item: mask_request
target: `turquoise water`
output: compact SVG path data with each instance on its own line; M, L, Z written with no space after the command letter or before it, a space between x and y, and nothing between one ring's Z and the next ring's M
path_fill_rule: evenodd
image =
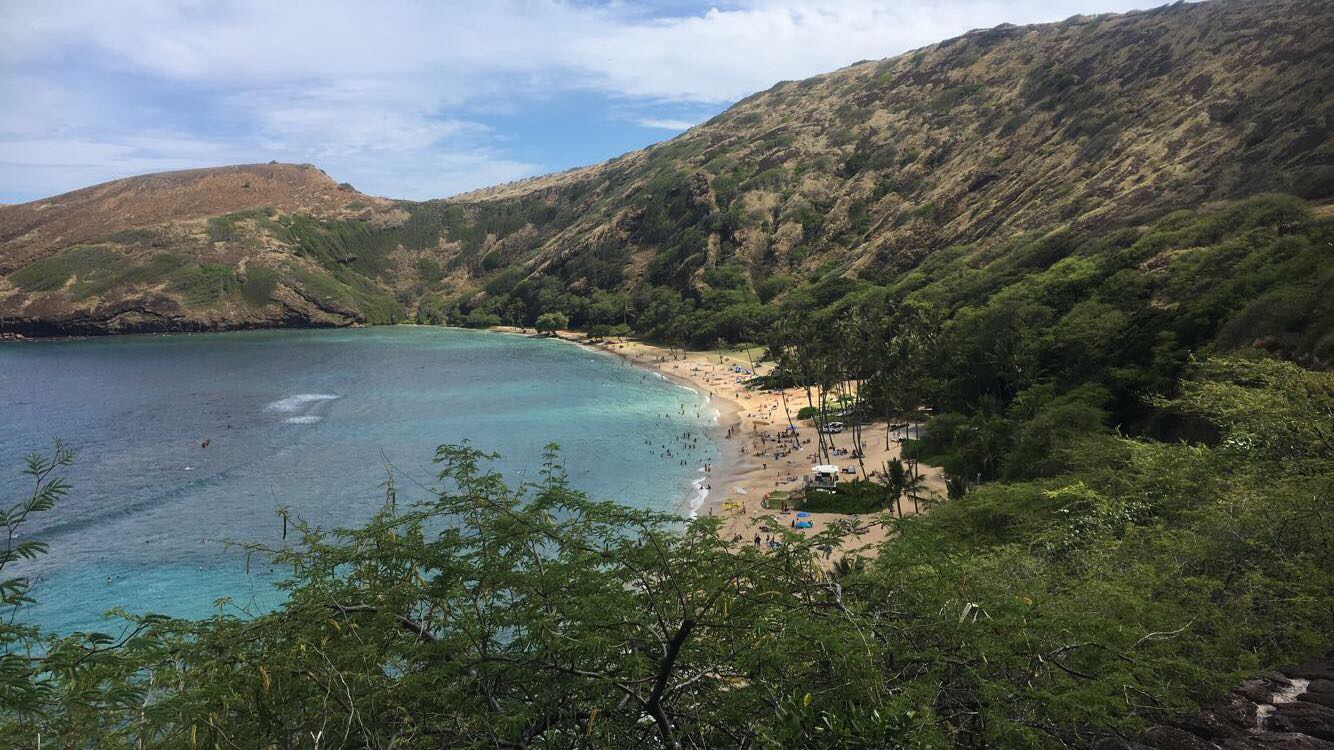
M393 464L402 499L420 498L434 482L434 446L469 439L476 447L504 455L497 467L511 480L537 479L544 444L557 442L572 484L598 498L666 510L689 509L704 460L717 457L712 410L697 394L605 356L561 342L454 329L385 327L354 330L270 331L202 335L150 336L0 344L0 498L12 504L29 488L20 475L23 455L60 437L78 450L69 498L28 529L27 536L48 541L51 553L22 571L39 580L26 619L60 631L106 627L102 613L114 606L181 616L206 616L219 596L259 610L273 606L275 573L264 564L225 547L223 540L279 543L282 529L273 509L283 504L311 523L327 526L357 524L381 505L386 463ZM687 429L705 436L684 467L660 453Z

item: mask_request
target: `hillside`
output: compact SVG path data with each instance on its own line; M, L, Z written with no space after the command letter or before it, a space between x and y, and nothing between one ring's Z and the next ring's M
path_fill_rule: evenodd
M355 320L356 312L325 303L297 279L323 273L317 265L292 256L291 247L237 227L276 216L353 217L369 209L390 207L390 202L363 195L312 166L271 163L178 171L118 180L26 204L0 207L0 272L6 275L0 294L2 329L32 335L104 333L293 325L345 325Z
M1135 224L1174 209L1271 190L1327 197L1333 150L1328 130L1331 50L1326 38L1334 16L1326 3L1285 1L1250 3L1221 1L1128 15L1073 19L1061 24L984 30L885 61L863 63L822 77L776 85L673 140L553 183L538 181L477 196L514 205L540 194L553 205L580 206L580 218L548 223L549 236L516 249L545 251L513 259L549 268L608 232L636 249L656 249L661 281L686 278L704 268L742 259L754 275L770 270L880 272L910 267L933 249L1062 225L1090 228ZM702 230L694 245L680 236L688 226Z
M292 165L272 163L177 171L118 180L6 209L0 216L0 251L6 264L18 265L42 257L47 251L93 240L129 230L200 219L255 207L270 206L286 212L323 213L338 211L354 200L368 201L349 186L337 186L325 173L308 165Z
M542 311L559 310L580 326L624 324L661 337L648 312L654 301L721 318L698 339L750 337L764 320L751 307L779 301L800 283L838 278L890 283L943 249L963 246L977 258L1024 237L1062 231L1085 237L1145 226L1179 208L1205 209L1259 193L1286 192L1320 204L1334 191L1334 148L1330 136L1334 9L1319 0L1215 0L1130 14L1074 18L1060 24L983 30L887 60L867 62L803 81L781 83L670 141L602 164L424 203L379 201L340 189L317 171L284 166L228 168L134 178L0 211L0 330L28 335L387 322L413 316L428 322L531 324Z

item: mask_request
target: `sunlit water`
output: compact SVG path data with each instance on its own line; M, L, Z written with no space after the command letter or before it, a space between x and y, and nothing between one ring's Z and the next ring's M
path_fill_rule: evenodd
M572 485L600 499L665 510L690 510L701 462L716 455L712 409L695 393L608 357L561 342L451 329L398 327L332 331L279 331L0 343L0 489L8 505L31 489L20 473L23 455L60 437L79 451L76 463L66 473L74 489L65 501L27 529L27 537L49 541L51 554L22 570L40 580L24 618L59 631L107 627L101 614L114 606L185 616L208 615L219 596L262 610L277 603L272 583L281 573L245 556L222 541L279 542L283 527L273 511L280 504L319 526L354 525L382 504L386 462L392 464L403 500L424 497L437 469L431 461L436 445L469 439L478 448L503 454L497 466L511 481L537 480L544 444L557 442ZM661 456L661 447L688 429L704 436L686 466Z

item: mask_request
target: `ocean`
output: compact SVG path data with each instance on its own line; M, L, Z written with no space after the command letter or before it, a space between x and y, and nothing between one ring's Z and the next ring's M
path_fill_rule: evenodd
M435 480L434 448L463 441L503 456L495 465L510 481L537 480L545 444L555 442L572 485L596 498L642 507L687 513L702 500L700 465L717 457L716 412L699 394L603 354L548 339L444 328L398 326L339 330L267 331L2 343L0 356L0 499L9 506L30 492L22 457L61 438L78 452L66 475L73 489L65 500L24 529L24 536L49 542L49 554L18 569L38 582L20 618L58 632L114 628L102 615L113 607L187 617L207 616L224 596L231 612L268 610L280 601L272 584L284 574L225 545L224 541L280 543L283 526L274 509L283 504L304 520L326 527L356 525L382 505L387 465L392 467L401 502L426 497ZM662 448L688 429L704 436L686 466L661 456Z

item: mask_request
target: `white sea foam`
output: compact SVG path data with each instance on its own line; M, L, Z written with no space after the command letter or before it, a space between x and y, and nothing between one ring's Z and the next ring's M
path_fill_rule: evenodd
M313 424L322 421L323 417L315 415L300 415L287 418L283 422L290 424Z
M698 516L699 509L702 508L709 494L707 487L708 476L694 480L693 485L695 490L688 503L689 517L694 518Z
M303 393L286 397L273 402L266 406L266 410L290 413L299 411L311 404L322 401L331 400L339 398L337 394L311 393Z

